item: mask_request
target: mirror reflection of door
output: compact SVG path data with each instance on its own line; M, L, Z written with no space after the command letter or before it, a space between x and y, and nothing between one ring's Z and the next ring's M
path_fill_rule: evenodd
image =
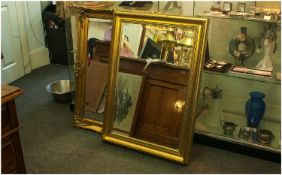
M103 120L103 116L105 108L106 95L105 91L107 86L107 74L109 58L111 41L112 24L112 20L104 19L93 18L89 18L88 32L87 51L86 81L85 90L85 117L95 121L102 122Z
M121 36L119 70L117 74L115 105L115 115L113 123L112 133L123 135L165 146L172 148L178 148L179 144L179 135L181 127L181 122L184 114L185 102L187 95L187 88L189 76L189 70L190 62L194 54L194 37L196 29L192 27L182 28L175 28L167 26L161 26L147 25L123 23ZM128 26L134 26L135 30L128 30ZM149 64L151 59L158 63ZM131 52L124 52L125 49Z

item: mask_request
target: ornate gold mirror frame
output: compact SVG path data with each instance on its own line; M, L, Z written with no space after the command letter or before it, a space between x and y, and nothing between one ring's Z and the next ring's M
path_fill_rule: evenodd
M104 123L102 133L102 139L105 141L129 148L151 154L163 158L183 164L187 164L189 159L189 155L192 143L193 132L195 117L196 105L199 88L200 76L204 55L207 37L208 19L200 18L177 16L150 13L150 14L134 12L120 12L118 11L114 13L114 21L111 52L108 82L108 90ZM185 95L179 98L184 100L184 104L178 104L177 101L173 101L174 110L179 109L181 110L181 122L180 120L177 136L177 146L168 146L162 143L138 138L130 134L126 135L116 131L114 127L115 123L117 107L115 106L120 102L116 102L117 98L122 98L117 96L119 76L119 72L124 62L136 63L143 69L146 63L144 59L126 58L120 57L121 51L121 44L124 36L122 32L124 24L131 24L143 26L149 25L155 27L161 27L177 29L185 29L194 31L193 46L192 45L193 50L189 66L185 67L179 67L166 63L152 63L147 70L157 74L160 73L170 73L165 71L154 71L154 67L167 70L185 73L186 78L180 75L175 76L176 79L183 78L179 81L184 81L185 87L181 89ZM144 100L141 94L137 98ZM130 68L130 66L125 67L125 69ZM127 95L128 91L123 94ZM156 80L150 80L153 82ZM132 125L133 127L137 124Z
M92 18L104 20L112 20L113 10L93 10L80 7L76 8L77 18L77 31L78 35L77 48L77 55L75 61L74 67L75 75L76 88L75 101L75 106L73 122L73 126L80 128L89 129L99 133L101 133L102 129L103 123L102 121L95 120L96 117L92 118L86 116L86 97L92 94L86 94L87 74L87 70L89 66L88 53L88 41L89 19ZM94 113L90 115L95 115ZM107 71L106 76L107 78Z

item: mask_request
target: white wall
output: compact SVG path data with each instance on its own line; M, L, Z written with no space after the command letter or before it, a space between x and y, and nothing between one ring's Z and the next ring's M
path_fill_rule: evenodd
M88 39L93 38L99 39L100 40L104 40L104 35L105 31L109 29L112 25L112 21L110 20L101 20L93 18L89 22L88 35Z

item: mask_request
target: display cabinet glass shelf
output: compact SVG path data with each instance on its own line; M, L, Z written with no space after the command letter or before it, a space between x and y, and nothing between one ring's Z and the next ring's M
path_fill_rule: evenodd
M214 75L230 77L235 78L244 79L252 81L256 81L275 84L281 85L281 80L279 80L271 76L272 77L265 76L261 76L253 74L247 73L242 73L229 71L224 73L213 71L207 70L203 70L203 73L208 74L214 74Z
M213 138L238 144L251 147L260 149L276 153L281 153L280 144L280 123L265 120L261 121L261 122L260 126L266 128L271 128L271 129L274 134L275 132L273 141L269 144L262 144L260 143L256 140L249 141L249 140L245 138L241 138L238 136L240 127L239 129L238 127L234 132L232 136L224 134L223 130L221 126L217 127L212 127L207 124L205 119L207 118L209 114L207 110L203 110L205 111L202 111L197 120L194 133L195 133L208 136ZM244 116L225 112L223 112L224 116L224 120L230 121L235 123L238 125L244 126L245 124Z

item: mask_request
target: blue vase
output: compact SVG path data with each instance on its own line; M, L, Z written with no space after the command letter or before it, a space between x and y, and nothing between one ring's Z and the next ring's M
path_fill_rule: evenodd
M263 99L265 96L266 95L260 92L250 92L250 95L251 97L247 102L245 106L245 110L247 119L247 126L250 127L257 128L265 112L265 103L263 100Z

